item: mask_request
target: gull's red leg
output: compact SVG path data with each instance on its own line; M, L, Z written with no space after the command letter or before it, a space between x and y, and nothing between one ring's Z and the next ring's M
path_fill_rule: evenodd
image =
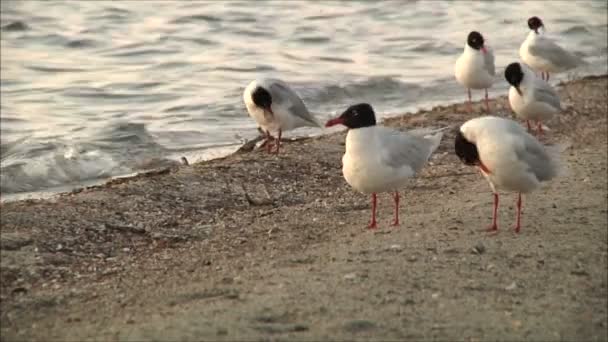
M400 225L399 218L399 207L400 199L399 192L397 191L395 191L394 196L395 208L394 215L394 219L393 226L398 226Z
M529 120L526 120L526 121L528 132L531 132L532 130L532 128Z
M548 71L546 74L546 80L548 83L549 79L550 76Z
M468 99L468 109L469 113L472 113L472 102L471 91L468 87L467 89Z
M514 228L516 233L518 233L520 232L521 224L521 206L522 204L521 193L518 194L517 207L517 213L516 224Z
M499 197L497 193L494 193L494 199L493 216L492 225L486 229L490 232L495 232L498 230L497 221L497 212L499 200Z
M537 121L537 130L539 135L542 135L543 133L542 125L541 121Z
M275 154L279 154L279 152L281 141L282 131L280 128L278 131L278 137L276 141L277 146L276 149Z
M272 141L273 138L272 137L269 132L270 131L265 131L264 136L265 134L265 143L264 141L263 145L266 145L266 149L268 153L271 153Z
M377 196L376 194L377 193L372 193L372 212L371 221L368 226L369 229L375 229L377 228L376 217Z
M487 112L490 113L490 109L488 95L488 91L486 87L485 92L485 100Z

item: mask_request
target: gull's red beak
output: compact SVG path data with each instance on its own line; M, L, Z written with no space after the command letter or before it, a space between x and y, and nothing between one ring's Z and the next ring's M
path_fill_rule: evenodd
M327 122L325 125L325 127L329 127L340 124L344 124L342 123L344 122L342 118L338 117L339 118L335 118L328 121Z
M487 54L487 50L485 46L482 46L481 49L484 54Z

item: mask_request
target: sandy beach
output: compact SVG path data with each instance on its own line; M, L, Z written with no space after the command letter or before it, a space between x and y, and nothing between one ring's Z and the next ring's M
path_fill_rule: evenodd
M565 112L546 124L550 129L541 141L568 147L561 153L566 172L541 189L523 197L524 208L521 234L513 233L516 194L501 195L498 235L480 231L490 223L492 198L489 186L475 169L461 164L453 152L453 131L448 129L440 147L422 173L402 190L401 227L391 228L392 200L386 193L379 196L379 230L366 230L370 207L369 198L352 190L342 178L341 167L345 132L284 143L279 156L269 155L262 150L244 151L219 159L154 172L46 199L2 203L1 208L1 336L3 341L199 340L226 341L343 340L608 341L608 234L607 209L608 77L604 75L576 80L558 86ZM482 102L476 102L473 115L467 113L465 104L442 106L386 120L383 124L401 129L420 127L457 127L466 120L484 114ZM496 116L512 116L505 96L491 100Z

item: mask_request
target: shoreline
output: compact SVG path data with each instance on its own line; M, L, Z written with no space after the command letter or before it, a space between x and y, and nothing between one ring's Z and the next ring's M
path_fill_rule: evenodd
M154 168L137 171L127 174L114 176L103 179L95 179L85 181L78 185L68 184L52 188L42 189L35 191L22 192L18 193L0 194L0 204L19 201L38 200L52 199L66 194L77 193L90 188L96 188L115 181L121 182L126 179L135 178L149 174L155 174L165 172L184 165L183 158L190 164L204 163L214 160L225 158L244 151L251 152L251 143L260 141L263 137L260 135L241 144L227 145L218 146L209 150L215 150L209 153L210 157L201 157L197 160L193 162L182 155L180 161L173 159L165 159L168 166L162 166ZM413 115L415 116L420 114L445 108L447 106L455 106L463 103L457 100L443 101L445 102L435 100L428 103L429 108L422 106L414 111L410 111L403 113L392 113L382 117L381 123L386 122L391 122L404 116ZM286 141L294 141L310 139L339 133L335 131L303 136L298 136L291 138L286 138ZM587 75L577 79L568 81L561 81L553 86L560 87L572 81L591 80L608 76L607 74L602 74L598 75ZM494 101L505 96L499 96L490 99ZM472 102L476 104L482 103L482 100ZM433 104L442 102L442 104L433 105ZM218 153L218 151L225 151Z
M92 179L84 181L78 184L66 184L50 188L46 188L34 191L30 191L4 194L0 192L0 204L18 201L51 199L57 196L75 191L79 192L86 188L98 186L119 179L136 177L141 174L154 173L164 169L169 169L183 165L183 158L187 158L190 163L198 163L227 157L247 148L251 141L258 141L262 136L260 135L242 143L226 144L206 149L207 153L198 152L189 154L190 157L197 156L197 158L193 160L184 155L179 158L175 156L171 158L167 157L163 158L163 165L147 169L132 172L127 174L114 176L102 179ZM416 115L422 112L428 111L432 111L436 108L454 105L461 103L459 99L454 98L444 101L434 100L425 102L414 110L403 113L393 112L383 115L382 120L388 120L407 115ZM317 134L298 135L291 137L287 137L288 140L299 140L318 137L337 133L336 129L331 131L322 131ZM603 75L592 75L583 76L581 79L599 77ZM561 80L556 86L563 84ZM497 89L490 92L497 93Z
M447 130L442 143L420 175L402 190L402 226L393 230L387 226L392 208L387 195L379 195L379 230L366 230L370 199L352 190L342 178L341 167L345 131L285 143L279 157L260 151L235 153L221 158L117 180L44 199L3 202L1 208L1 265L0 302L3 340L53 339L100 340L194 340L287 339L292 340L363 339L554 340L607 340L608 253L607 210L608 75L601 75L568 82L558 88L565 111L546 125L551 129L542 140L544 144L571 143L563 154L570 172L524 198L523 231L516 236L511 230L515 202L513 194L502 195L498 234L492 237L480 232L491 216L491 193L488 185L472 168L462 165L453 154L453 131ZM455 127L472 117L482 115L483 102L476 101L470 116L464 103L436 107L383 120L382 125L409 129L432 126ZM490 101L498 116L510 116L505 95Z

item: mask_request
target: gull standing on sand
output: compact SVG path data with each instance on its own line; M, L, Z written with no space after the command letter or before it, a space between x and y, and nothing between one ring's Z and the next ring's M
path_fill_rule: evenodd
M497 231L497 211L499 199L497 189L518 192L517 209L517 218L514 230L519 233L521 226L521 194L530 192L539 187L541 183L553 179L557 174L557 161L538 140L529 134L518 124L512 120L491 116L484 116L467 121L458 130L455 140L455 152L464 164L477 166L490 184L494 195L493 221L487 231Z
M322 127L321 123L308 110L301 98L284 82L278 79L266 78L253 80L246 88L243 95L243 98L249 114L258 124L264 132L266 139L267 150L271 153L271 140L273 140L272 133L277 133L275 154L279 153L282 132L306 126L311 127Z
M492 86L495 74L495 68L493 51L485 45L483 36L478 31L473 31L469 33L463 52L457 60L455 64L455 76L458 82L467 88L468 98L469 112L472 112L471 95L471 89L485 89L485 100L487 111L490 112L488 97L488 88Z
M504 74L507 82L511 85L508 96L510 105L517 117L526 120L528 131L532 130L530 123L531 120L536 121L538 133L542 135L542 121L547 121L554 115L561 111L560 99L556 91L545 81L536 77L536 75L524 64L515 62L507 66Z
M521 44L519 52L521 59L534 70L541 72L541 79L549 81L549 72L563 72L586 63L583 59L567 51L558 45L549 37L544 34L544 25L540 18L535 16L528 19L528 26L531 30L523 43ZM539 31L543 27L543 32Z
M403 132L376 125L375 115L372 106L366 103L362 103L351 106L337 118L327 121L326 127L341 124L349 128L346 138L346 148L342 159L343 165L343 175L348 184L361 193L372 195L372 214L369 228L377 228L376 216L377 192L394 192L393 196L395 205L394 219L393 226L399 226L399 189L424 166L431 155L439 146L443 133L439 132L432 135L422 136Z

